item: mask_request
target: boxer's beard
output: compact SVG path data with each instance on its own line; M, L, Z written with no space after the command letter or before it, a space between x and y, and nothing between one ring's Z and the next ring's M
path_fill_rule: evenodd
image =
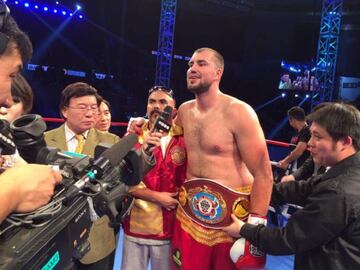
M208 91L208 90L210 86L210 84L206 83L200 83L196 85L192 85L187 82L187 89L192 93L196 95L201 94L207 91Z

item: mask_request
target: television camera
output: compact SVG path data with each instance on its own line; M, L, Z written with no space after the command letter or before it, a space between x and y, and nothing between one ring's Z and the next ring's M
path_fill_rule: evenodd
M137 136L132 134L124 138L118 143L110 147L98 146L95 152L101 152L95 158L68 152L62 152L58 149L46 147L43 134L46 129L46 124L39 115L26 115L17 119L10 125L4 121L0 121L0 146L2 156L14 154L17 148L21 156L28 162L46 164L60 170L63 177L62 183L56 187L54 196L48 204L30 213L13 213L0 225L0 269L71 269L73 259L80 259L90 248L87 240L92 221L98 216L108 215L112 226L119 226L122 219L129 211L133 203L133 198L127 194L128 186L137 184L141 178L142 158L133 148L137 141ZM90 197L93 203L88 203Z

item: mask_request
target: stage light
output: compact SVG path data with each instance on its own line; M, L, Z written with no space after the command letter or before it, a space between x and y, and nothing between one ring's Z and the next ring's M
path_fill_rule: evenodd
M308 94L306 94L305 98L309 98L311 96Z
M294 95L295 99L296 98L300 96L297 94Z
M85 18L84 14L80 14L79 10L83 10L84 8L79 4L75 4L75 11L74 8L70 9L64 6L58 1L56 1L56 6L54 2L51 4L42 4L38 1L34 2L31 0L14 0L10 1L6 0L7 3L10 3L14 5L20 6L27 10L33 9L34 10L40 10L45 13L62 15L64 17L62 18L72 17L76 15L77 18L81 20ZM59 7L61 4L62 8L60 9Z
M286 97L286 93L282 93L281 96L281 97L285 98L283 97Z

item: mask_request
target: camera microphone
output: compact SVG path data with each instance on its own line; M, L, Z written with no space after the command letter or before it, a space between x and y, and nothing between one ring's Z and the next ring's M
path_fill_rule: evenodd
M134 134L130 134L123 138L117 143L112 146L101 154L99 158L95 159L91 168L87 173L72 185L69 189L67 193L67 197L71 198L75 195L81 190L89 183L93 182L93 181L102 177L104 170L109 166L114 167L120 165L123 160L133 147L134 147L138 140L137 136ZM135 183L127 183L127 181L123 181L127 185ZM141 180L137 179L138 182L136 184Z

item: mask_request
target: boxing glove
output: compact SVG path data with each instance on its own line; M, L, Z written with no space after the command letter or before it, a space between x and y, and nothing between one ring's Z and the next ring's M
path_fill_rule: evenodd
M234 242L234 243L230 250L230 256L235 265L237 269L241 269L254 270L262 269L265 267L266 259L266 254L264 253L244 238L241 238ZM255 225L262 224L266 225L267 221L266 217L258 216L260 215L250 214L248 218L247 222Z

